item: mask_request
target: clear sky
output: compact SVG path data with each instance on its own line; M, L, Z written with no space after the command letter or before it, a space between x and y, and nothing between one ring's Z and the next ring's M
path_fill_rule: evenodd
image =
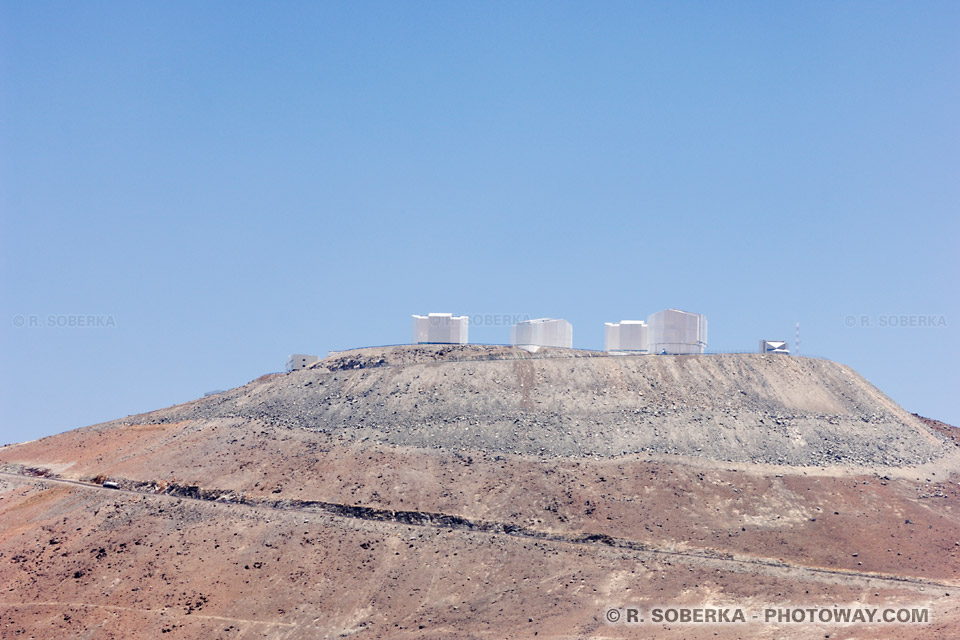
M707 314L710 350L755 350L759 338L790 339L801 322L801 352L847 363L910 411L958 424L958 233L960 226L960 4L954 2L518 2L2 2L0 15L0 443L24 440L181 402L282 369L286 355L409 341L410 315L434 311L472 315L471 342L507 342L510 328L494 316L561 317L573 322L575 347L602 348L603 324L673 307Z

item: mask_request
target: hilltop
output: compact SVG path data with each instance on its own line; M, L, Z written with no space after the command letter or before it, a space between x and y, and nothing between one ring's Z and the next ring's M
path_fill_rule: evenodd
M311 431L357 440L426 448L554 456L609 456L648 452L699 456L718 460L779 463L794 465L901 465L928 462L943 452L942 439L848 367L824 360L756 354L680 356L611 356L603 353L563 349L544 349L534 354L511 347L423 345L355 350L339 353L304 370L263 379L217 396L125 421L139 424L238 419L267 427Z

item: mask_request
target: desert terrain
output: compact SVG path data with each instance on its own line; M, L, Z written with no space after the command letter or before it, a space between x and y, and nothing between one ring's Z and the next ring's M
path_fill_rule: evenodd
M300 372L267 375L237 389L164 409L0 449L0 636L22 638L951 638L960 633L960 443L954 427L909 414L850 368L829 361L775 355L623 356L551 348L533 353L507 347L410 346L340 352ZM928 611L923 623L773 623L751 618L741 623L608 622L608 611L659 607L739 608L758 614L768 608L855 607Z

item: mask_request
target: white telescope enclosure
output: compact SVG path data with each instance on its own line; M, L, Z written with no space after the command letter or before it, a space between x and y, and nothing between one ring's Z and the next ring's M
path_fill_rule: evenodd
M656 354L702 354L707 346L707 320L704 315L673 309L668 309L650 315L647 320L650 352Z
M412 315L412 344L468 344L468 334L469 316L454 316L449 313L430 313L426 316Z
M572 326L568 321L560 319L541 318L519 322L511 326L511 346L553 347L572 348Z
M643 321L623 320L618 323L605 323L604 340L604 351L609 352L626 352L642 354L649 353L648 332L648 325Z

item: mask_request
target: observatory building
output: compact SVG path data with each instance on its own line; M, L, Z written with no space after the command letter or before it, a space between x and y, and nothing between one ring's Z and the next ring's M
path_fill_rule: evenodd
M286 364L286 371L290 372L306 368L312 364L320 360L319 356L302 354L293 354L288 357Z
M623 320L618 323L605 323L604 340L604 350L608 352L645 354L649 353L648 332L648 325L643 321Z
M412 344L466 344L468 340L468 328L469 320L468 316L454 316L448 313L431 313L426 316L412 315Z
M789 346L786 341L760 340L759 347L759 353L772 354L789 354Z
M572 348L572 326L568 321L560 319L541 318L519 322L511 326L511 345L525 347L555 347Z
M650 352L654 354L703 354L707 343L707 321L704 315L692 313L674 309L668 309L650 315L647 320Z

